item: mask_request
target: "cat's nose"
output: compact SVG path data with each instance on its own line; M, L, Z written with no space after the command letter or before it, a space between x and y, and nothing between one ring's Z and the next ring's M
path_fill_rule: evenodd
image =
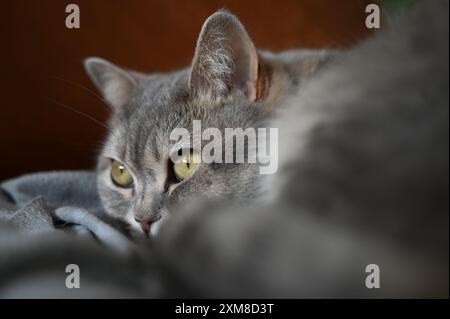
M154 221L143 219L139 219L135 218L136 222L138 222L141 226L141 227L145 234L148 234L150 230L151 226L153 222Z

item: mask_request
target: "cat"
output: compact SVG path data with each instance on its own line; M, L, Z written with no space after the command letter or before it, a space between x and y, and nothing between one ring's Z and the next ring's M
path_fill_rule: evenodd
M179 211L163 226L155 244L161 269L168 283L167 295L173 297L181 296L218 298L323 298L448 297L449 213L449 5L447 1L421 1L354 49L342 53L305 83L273 107L277 111L268 120L267 126L279 128L279 172L264 180L272 198L264 202L255 201L234 205L228 201L206 202Z
M181 180L176 177L171 155L175 142L170 140L170 133L177 128L185 128L191 130L193 121L200 120L203 127L214 127L223 132L225 128L258 128L261 122L270 117L273 109L280 101L300 87L322 69L338 53L330 50L295 50L279 54L257 51L247 32L239 20L229 12L222 10L212 15L205 21L198 39L192 66L172 73L146 75L135 71L124 70L103 59L93 57L85 60L85 68L113 111L109 124L109 132L98 160L98 190L107 213L126 222L132 235L156 234L162 222L167 220L174 207L192 202L196 197L217 198L226 198L230 200L251 200L264 194L257 163L200 163L190 177Z
M449 166L448 31L448 1L423 1L349 52L297 50L278 54L256 50L243 26L235 16L223 11L213 14L204 24L197 45L192 67L169 74L145 75L132 71L125 71L99 58L87 59L86 68L114 111L109 124L110 132L98 163L98 189L107 213L125 220L140 233L158 233L153 242L155 264L159 279L164 281L165 297L276 297L448 297L448 170ZM275 127L279 129L279 171L267 177L257 173L257 164L200 164L185 181L177 180L170 160L170 131L177 127L190 128L195 118L212 127ZM367 269L379 269L380 286L371 289Z

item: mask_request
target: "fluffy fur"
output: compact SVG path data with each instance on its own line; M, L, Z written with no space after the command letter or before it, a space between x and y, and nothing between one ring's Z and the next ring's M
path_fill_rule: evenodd
M448 76L448 1L425 1L349 53L294 51L281 54L258 52L258 65L263 74L261 82L248 81L251 90L242 85L242 79L252 79L252 68L241 67L240 78L209 82L192 80L209 72L216 75L232 66L222 53L227 47L220 47L211 58L201 61L202 68L194 67L170 74L137 76L137 84L124 105L119 105L111 120L111 132L99 161L98 187L106 209L113 215L131 220L140 209L153 216L170 216L170 221L164 224L154 246L156 250L155 260L166 281L166 296L234 297L448 297L448 147L449 143ZM263 125L280 128L280 151L281 169L277 175L264 179L257 173L256 166L231 164L205 165L193 176L167 193L163 191L170 145L167 134L175 127L191 127L193 119L200 119L208 127L257 127ZM117 189L109 180L110 158L121 159L136 175L137 184L134 191ZM381 289L365 288L365 266L376 263L381 269ZM265 89L259 99L248 93L259 83ZM216 17L236 24L237 18L221 11ZM241 33L236 44L252 50ZM193 202L199 194L211 200ZM240 24L232 31L246 32ZM199 99L198 92L210 98ZM220 31L220 38L228 35ZM130 81L119 76L119 81Z
M448 185L449 169L448 26L448 1L426 1L371 39L341 57L280 104L282 110L277 119L268 125L280 128L280 172L267 182L271 194L277 194L269 203L230 207L229 203L204 205L178 214L163 230L157 244L167 277L177 285L169 292L170 296L234 297L448 297ZM380 268L381 289L367 289L365 285L365 266L376 263Z
M310 77L335 53L331 52L305 50L277 55L262 52L258 55L246 31L237 18L227 12L220 11L209 18L205 23L200 34L192 67L174 73L145 75L123 70L102 59L90 58L85 63L88 73L110 103L114 111L109 123L110 131L98 161L98 189L107 212L113 216L124 220L138 233L142 233L135 218L164 222L175 206L191 203L198 197L246 200L259 197L263 191L257 164L228 164L224 163L200 164L193 176L180 183L171 182L170 152L175 142L169 139L171 131L176 128L187 128L191 133L193 120L201 120L202 128L215 127L224 132L225 128L256 128L262 126L261 122L267 118L278 101L284 98L290 91L303 85L302 79ZM132 173L135 181L135 187L131 189L118 188L110 179L111 159L122 161ZM264 92L256 100L257 80L264 83ZM260 69L258 80L258 64Z

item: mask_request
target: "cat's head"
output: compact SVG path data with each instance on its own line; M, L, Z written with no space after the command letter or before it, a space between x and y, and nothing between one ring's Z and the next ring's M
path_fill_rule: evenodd
M107 213L126 220L135 230L142 228L145 232L157 230L158 221L166 219L172 207L191 203L197 196L247 199L255 196L259 189L257 181L260 177L255 164L205 163L190 164L196 150L187 150L185 159L175 163L171 160L172 152L178 152L176 142L170 139L171 132L176 128L185 128L192 132L193 120L200 120L202 128L216 127L222 132L227 128L253 128L267 114L282 90L280 81L273 80L282 73L261 57L243 26L236 17L226 11L219 11L207 19L202 28L191 67L174 73L146 75L124 70L100 58L88 58L85 63L88 73L113 110L109 124L110 130L98 162L98 190Z

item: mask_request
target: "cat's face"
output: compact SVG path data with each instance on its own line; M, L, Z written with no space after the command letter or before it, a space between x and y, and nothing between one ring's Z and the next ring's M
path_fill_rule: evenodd
M245 29L233 15L225 12L218 12L210 17L205 23L200 34L192 66L184 70L168 74L146 75L123 70L102 59L92 58L86 60L87 71L114 111L109 123L110 130L98 162L98 190L106 211L113 216L123 219L135 230L141 233L156 233L161 222L167 219L172 208L178 205L188 205L198 197L248 199L258 195L260 188L257 164L217 163L186 163L199 154L192 147L183 145L169 138L175 128L185 128L192 133L193 120L200 120L202 128L217 128L223 133L225 128L256 128L268 113L281 91L281 80L274 81L278 72L259 56ZM176 163L171 160L172 153L188 147L187 160Z
M115 216L124 218L130 225L139 230L142 226L135 220L146 220L155 224L149 229L154 233L157 229L159 219L167 218L170 208L177 204L184 205L189 204L199 195L208 197L249 198L256 195L259 175L254 164L199 163L191 170L183 163L184 167L177 167L171 159L171 154L185 146L170 139L171 132L177 128L185 128L192 132L193 120L200 120L203 127L214 127L222 130L228 127L253 127L260 116L260 106L254 103L232 100L213 106L209 103L203 103L191 98L188 93L188 73L184 71L174 74L151 76L141 80L136 90L121 111L114 114L110 122L111 129L98 162L98 189L106 210Z

